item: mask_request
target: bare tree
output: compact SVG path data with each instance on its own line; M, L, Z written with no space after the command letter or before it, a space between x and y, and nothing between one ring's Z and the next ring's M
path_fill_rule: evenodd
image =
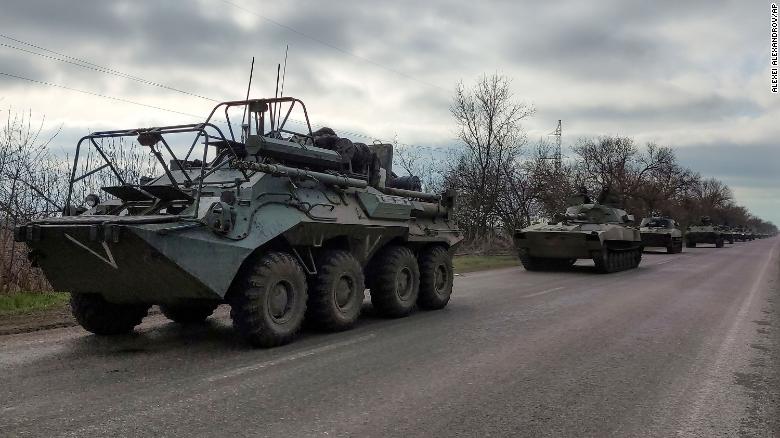
M445 185L459 192L459 222L471 239L493 231L500 221L501 215L499 204L505 191L509 189L506 179L510 163L516 163L525 140L525 134L521 125L522 120L534 114L534 107L516 101L511 90L509 77L497 74L482 76L471 89L467 89L461 82L457 86L454 99L450 109L456 123L462 148L446 172Z

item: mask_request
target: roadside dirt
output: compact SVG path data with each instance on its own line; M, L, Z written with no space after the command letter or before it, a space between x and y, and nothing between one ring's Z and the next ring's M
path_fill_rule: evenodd
M14 334L23 333L55 328L73 326L77 324L75 320L72 316L68 304L33 312L13 315L4 315L0 316L0 336Z
M14 315L0 315L0 336L38 331L64 327L76 326L77 324L71 313L68 303L61 306L54 307L43 310ZM158 306L154 306L149 310L149 315L160 314Z

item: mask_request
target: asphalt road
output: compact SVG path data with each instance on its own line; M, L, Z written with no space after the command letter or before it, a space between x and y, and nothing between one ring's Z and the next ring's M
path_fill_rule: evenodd
M518 267L458 276L451 304L443 311L419 312L405 319L383 320L367 314L356 329L338 334L305 333L296 343L272 350L249 350L233 334L224 308L203 327L181 328L158 316L149 317L134 335L112 339L97 338L76 327L0 337L0 435L5 436L444 436L631 436L779 436L778 329L780 239L769 239L717 248L699 247L677 255L646 254L639 269L608 275L595 274L586 262L570 273L529 273Z

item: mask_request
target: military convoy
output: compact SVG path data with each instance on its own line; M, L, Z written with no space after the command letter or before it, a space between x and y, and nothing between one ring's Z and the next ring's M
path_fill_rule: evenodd
M331 332L352 328L361 313L367 288L375 311L385 317L405 317L415 309L434 310L447 306L453 287L453 253L463 238L452 219L455 203L455 192L436 194L423 192L417 176L398 177L392 170L392 145L355 143L327 127L313 131L303 101L290 97L223 102L216 105L203 123L95 132L78 141L63 216L36 220L15 228L15 240L27 243L32 264L40 266L54 289L71 292L71 311L80 325L99 336L129 333L156 304L167 318L182 324L205 321L221 303L229 304L234 327L252 346L271 347L292 342L303 323ZM722 248L725 243L756 238L750 230L714 226L707 216L683 234L676 220L661 216L647 217L639 224L604 191L595 203L582 189L562 216L515 231L514 242L521 264L529 271L571 269L578 259L592 259L598 272L609 273L638 267L645 247L663 247L671 254L706 242ZM103 147L106 141L132 138L156 158L157 177L129 176ZM108 172L115 182L87 195L82 205L74 205L77 196L98 172ZM298 129L291 128L294 109L304 115ZM237 113L241 113L241 124L236 127ZM185 135L186 143L175 142Z
M367 287L375 311L386 317L404 317L416 308L434 310L447 306L453 286L452 253L463 237L450 218L455 202L454 193L434 194L421 192L417 178L396 178L392 170L392 145L354 143L329 129L312 130L304 104L299 99L288 97L218 103L204 123L96 132L81 139L77 146L64 216L38 220L15 228L15 238L29 245L31 261L39 265L55 289L70 292L73 315L83 328L99 335L125 334L139 324L153 304L158 304L164 315L180 324L203 321L222 303L229 303L234 327L251 345L267 347L288 343L295 337L305 319L315 327L332 331L350 329L361 312ZM126 180L101 142L116 138L133 139L157 158L161 175L136 181ZM86 197L84 206L72 206L76 184L98 171L111 171L118 182ZM99 167L76 172L87 148L103 161ZM293 110L303 114L302 129L291 128ZM233 132L237 116L244 113L239 135ZM172 139L188 136L187 142L177 147ZM226 120L216 121L222 112Z
M665 248L669 254L682 252L683 248L683 235L679 225L675 220L667 217L655 216L644 218L640 224L640 230L642 242L644 248L653 247L661 247Z
M514 242L520 260L524 268L529 271L570 269L578 259L592 259L598 271L605 273L621 271L638 267L642 256L642 239L639 231L631 226L634 218L623 210L597 202L592 202L586 196L582 196L578 205L570 206L563 215L547 223L536 224L516 231L514 235Z

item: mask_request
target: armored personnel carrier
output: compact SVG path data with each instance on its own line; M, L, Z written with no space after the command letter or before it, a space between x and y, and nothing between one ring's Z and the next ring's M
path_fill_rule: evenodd
M721 249L725 244L725 240L720 230L712 224L711 219L707 216L701 217L701 219L699 224L689 226L686 232L685 238L687 247L691 248L703 243L716 245L714 246Z
M741 227L734 227L732 231L735 241L744 242L747 240L745 232L743 228Z
M614 272L638 267L642 254L642 242L640 232L631 226L634 219L623 210L600 203L593 203L585 196L578 199L583 203L568 207L566 213L547 223L533 225L516 231L514 235L514 242L521 262L527 271L568 269L579 259L592 259L598 271L605 273Z
M725 225L715 226L716 229L720 231L725 243L734 244L735 240L735 233L732 227Z
M668 253L677 253L682 252L683 246L683 241L682 232L677 222L670 218L657 216L655 217L648 217L643 219L640 224L640 230L643 248L654 247L662 247L666 248Z
M417 308L431 310L446 307L453 287L452 253L463 237L450 220L455 195L422 193L413 178L395 180L392 171L392 145L353 143L327 128L313 132L303 102L291 97L224 102L217 105L203 123L97 132L82 138L77 145L64 216L34 221L16 228L15 237L29 246L31 260L39 265L55 289L72 293L71 307L76 320L87 330L103 336L129 332L142 321L151 305L158 304L166 317L183 324L204 321L220 303L230 304L234 329L254 346L267 347L288 343L295 337L305 319L315 327L333 331L351 328L360 313L367 287L375 311L386 317L404 317ZM105 149L104 142L119 138L132 139L156 157L160 175L131 182ZM86 196L84 206L72 205L80 184L100 171L109 173L118 183ZM296 129L290 114L303 114Z

